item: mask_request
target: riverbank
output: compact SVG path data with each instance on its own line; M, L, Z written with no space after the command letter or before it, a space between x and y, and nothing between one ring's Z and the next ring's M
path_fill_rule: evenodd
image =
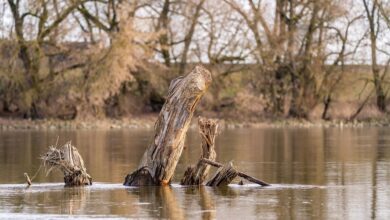
M103 130L114 129L152 129L157 118L157 114L147 114L138 116L120 119L102 119L80 120L38 119L40 120L0 118L0 130L76 130L81 129L85 130L92 129L99 129ZM237 121L233 119L220 119L220 127L229 129L236 128L242 128L246 127L251 128L260 128L269 127L273 128L288 127L304 128L317 127L362 127L366 126L385 127L390 127L390 118L375 119L355 120L354 121L338 120L329 121L319 120L311 121L300 119L284 119L268 120L260 119L257 121ZM196 120L192 120L191 128L196 128Z

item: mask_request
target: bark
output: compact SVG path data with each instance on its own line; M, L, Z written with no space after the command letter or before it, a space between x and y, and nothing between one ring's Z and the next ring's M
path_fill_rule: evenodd
M139 166L138 170L126 176L124 185L131 186L156 185L166 185L170 183L177 164L182 152L186 133L188 129L197 104L207 89L211 82L211 74L208 70L201 66L196 66L188 75L180 77L172 81L170 85L167 99L160 113L155 126L155 132L154 139L144 154Z
M208 175L210 167L210 165L203 162L202 159L205 158L214 162L216 158L215 145L215 139L217 132L218 128L218 124L216 120L211 119L199 118L198 123L202 141L201 145L202 151L201 156L196 166L192 166L188 167L181 182L181 185L201 185L204 181Z

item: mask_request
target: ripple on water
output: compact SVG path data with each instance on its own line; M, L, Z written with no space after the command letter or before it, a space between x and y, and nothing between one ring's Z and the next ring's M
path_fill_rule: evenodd
M15 192L37 192L54 191L58 191L62 190L67 189L63 183L37 183L30 186L31 187L27 187L26 184L0 184L0 193ZM229 184L229 187L234 188L247 189L245 188L273 189L309 189L318 188L322 189L332 187L341 187L339 186L332 186L316 185L294 184L271 184L271 186L263 187L257 184L248 183L244 185L234 184ZM139 188L137 187L133 187L125 186L120 183L109 183L97 182L90 186L84 186L82 187L91 190L109 190L124 189L128 189ZM173 188L179 188L192 187L190 186L183 186L174 182L171 186Z
M30 185L32 186L28 186L25 184L0 184L0 194L4 195L5 194L10 194L27 193L25 192L32 193L36 193L52 191L62 191L70 188L64 187L64 183L38 183L34 184ZM118 183L94 183L93 185L89 186L84 186L81 188L94 191L99 190L110 190L121 189L130 188Z

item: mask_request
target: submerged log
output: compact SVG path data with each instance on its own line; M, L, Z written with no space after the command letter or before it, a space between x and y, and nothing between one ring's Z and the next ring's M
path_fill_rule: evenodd
M237 170L237 175L251 182L258 184L262 186L270 186L270 184L258 179L251 176L242 172L238 171ZM213 166L220 168L222 168L224 165L217 162L213 161L203 158L202 157L202 162L206 163ZM218 171L217 172L218 174Z
M219 168L215 174L206 184L208 186L226 186L231 183L238 174L238 173L231 162L229 162L229 163Z
M76 147L75 147L69 142L60 148L58 148L51 146L46 154L40 157L42 158L44 167L47 169L47 175L54 169L58 169L63 172L64 178L65 186L73 186L92 185L92 179L86 171L85 165L83 160Z
M184 176L181 181L181 185L202 185L207 176L210 168L210 165L202 161L202 158L205 158L211 161L214 161L216 157L215 146L215 139L217 132L218 128L218 124L216 120L203 118L200 117L198 120L199 131L201 136L201 149L202 151L201 156L196 166L192 166L188 167L184 174Z
M170 85L167 99L158 117L155 127L155 131L154 140L147 149L136 171L126 176L124 185L131 186L154 185L166 185L170 183L179 159L182 153L186 133L188 129L197 104L207 89L211 82L211 75L208 70L201 66L196 66L190 73L173 80Z

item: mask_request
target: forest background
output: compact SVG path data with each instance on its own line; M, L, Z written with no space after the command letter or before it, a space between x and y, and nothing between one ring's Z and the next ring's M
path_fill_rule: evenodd
M171 80L190 71L196 64L202 64L212 71L213 83L197 109L208 116L249 121L276 120L289 118L333 120L376 119L387 119L389 106L390 22L390 1L384 0L175 0L0 0L0 116L6 118L53 119L126 118L157 112L161 109Z

